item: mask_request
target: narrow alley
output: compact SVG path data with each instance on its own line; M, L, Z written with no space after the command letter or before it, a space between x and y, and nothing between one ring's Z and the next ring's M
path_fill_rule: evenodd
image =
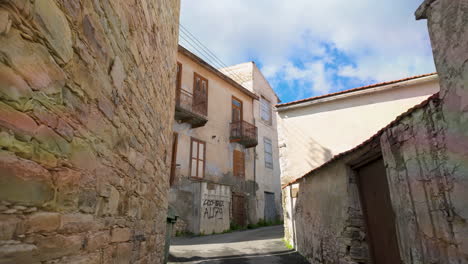
M294 251L287 248L283 241L284 234L282 224L276 226L266 227L250 230L217 235L193 237L174 238L170 251L169 263L190 263L231 264L252 263L259 264L266 263L271 264L290 263L305 264L309 263L301 255Z

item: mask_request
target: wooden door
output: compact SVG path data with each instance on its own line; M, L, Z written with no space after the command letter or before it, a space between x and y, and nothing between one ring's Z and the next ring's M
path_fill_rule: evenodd
M370 239L370 245L374 264L397 264L402 263L400 256L396 233L395 217L391 203L387 179L383 159L380 158L357 169L358 175L358 181L361 198L361 202L366 220L367 232Z
M276 220L277 219L277 215L275 203L275 194L273 193L268 192L264 192L264 220L270 222L272 222Z
M238 122L243 120L243 108L242 101L238 99L235 97L233 97L232 100L232 122Z
M245 197L241 194L233 193L232 196L232 222L237 225L241 226L245 226L246 224L245 201Z
M174 183L175 179L175 175L177 152L178 138L178 134L175 132L174 131L173 136L172 153L171 162L170 181L170 185L171 187Z
M194 78L193 99L193 109L195 112L206 116L207 114L208 89L208 80L199 75L195 73L194 74Z

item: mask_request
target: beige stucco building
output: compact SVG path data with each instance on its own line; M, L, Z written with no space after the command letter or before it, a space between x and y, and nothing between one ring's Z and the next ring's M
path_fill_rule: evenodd
M273 111L273 106L279 103L279 98L254 62L247 62L222 69L221 71L228 75L248 89L259 96L259 100L254 100L253 111L255 124L258 128L258 144L255 149L255 177L258 188L256 192L256 220L263 219L268 221L272 221L282 217L281 194L281 187L278 145L277 122L277 118Z
M179 46L178 60L178 76L176 86L176 107L173 142L170 202L171 206L179 216L177 230L208 234L221 232L229 229L231 222L241 226L255 222L256 217L255 194L257 187L254 174L255 147L257 143L257 129L254 124L253 108L258 96L231 79L183 47Z
M439 91L438 78L436 74L428 74L419 76L352 89L340 92L277 105L278 125L281 172L282 184L286 184L328 161L335 155L354 147L370 137L400 114L426 99L431 95Z

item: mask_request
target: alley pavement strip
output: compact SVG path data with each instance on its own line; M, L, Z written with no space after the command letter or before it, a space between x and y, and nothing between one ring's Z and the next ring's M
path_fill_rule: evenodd
M236 232L225 234L187 238L174 238L170 250L170 254L169 263L206 263L217 264L225 263L229 264L258 263L266 263L270 264L281 263L292 263L305 264L309 263L299 253L287 249L283 242L283 226L272 226L251 230Z

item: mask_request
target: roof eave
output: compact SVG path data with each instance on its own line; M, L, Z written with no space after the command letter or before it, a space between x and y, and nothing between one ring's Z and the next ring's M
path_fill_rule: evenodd
M238 83L228 76L224 74L193 53L188 50L182 46L178 44L178 51L191 59L209 71L216 75L220 78L232 85L248 96L254 99L258 100L259 96L252 92L247 89Z

